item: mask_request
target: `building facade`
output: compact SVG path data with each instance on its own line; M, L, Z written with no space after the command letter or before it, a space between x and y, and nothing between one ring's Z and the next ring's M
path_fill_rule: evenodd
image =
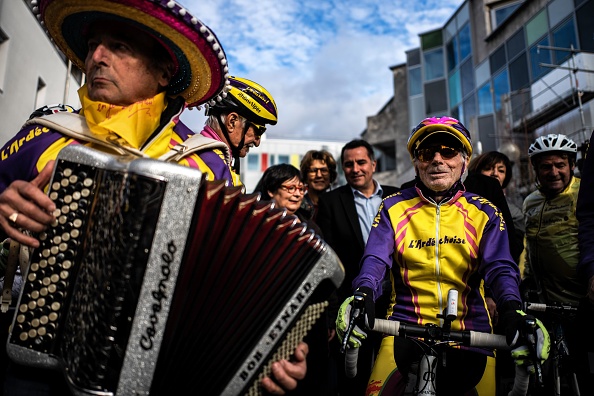
M534 176L527 157L528 146L538 136L549 133L564 133L581 145L591 137L594 121L594 0L466 0L442 27L419 35L420 47L406 51L406 65L393 68L395 82L394 109L401 114L395 118L408 120L384 125L381 132L372 127L374 118L386 118L383 109L377 116L368 118L368 128L362 135L375 146L373 135L392 134L395 146L391 172L398 185L414 177L406 148L406 140L411 129L425 117L447 115L460 119L471 130L476 153L494 150L502 151L515 162L512 188L522 195L533 189ZM381 150L385 144L376 147Z
M0 0L0 108L3 114L0 130L0 145L2 145L16 134L32 112L39 107L49 104L67 103L77 108L80 104L76 91L81 85L82 74L77 70L68 68L68 64L59 50L48 40L47 36L30 9L31 1L17 0Z
M301 160L307 151L312 150L326 150L334 157L337 163L338 173L338 178L334 185L345 184L344 174L340 170L340 154L342 148L347 142L300 140L266 138L266 133L259 147L251 149L250 153L246 157L241 159L241 179L246 187L247 192L252 192L266 169L273 165L284 163L290 164L299 169Z

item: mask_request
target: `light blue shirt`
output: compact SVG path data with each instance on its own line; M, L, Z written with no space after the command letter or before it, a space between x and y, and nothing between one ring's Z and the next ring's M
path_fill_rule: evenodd
M369 236L371 227L374 219L377 214L380 205L382 201L382 197L383 191L380 185L377 181L373 180L375 187L374 193L368 198L361 192L351 187L353 192L355 205L363 237L363 241L366 243Z

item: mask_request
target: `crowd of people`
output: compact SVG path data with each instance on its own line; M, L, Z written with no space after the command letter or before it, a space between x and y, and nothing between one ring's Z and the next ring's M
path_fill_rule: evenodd
M511 360L497 359L497 365L531 366L522 329L527 317L537 324L534 358L546 364L550 345L547 323L523 311L527 301L578 306L576 317L563 324L582 394L592 393L594 344L587 332L594 318L594 252L591 241L594 230L594 155L591 146L583 164L582 181L575 174L578 145L566 135L553 134L537 137L526 152L536 176L536 188L519 207L504 194L513 176L513 164L505 154L493 151L476 155L470 132L459 120L445 116L424 119L411 131L407 145L416 178L398 187L381 184L374 176L378 164L372 145L358 138L345 144L337 160L327 150L311 150L304 155L299 168L282 163L267 168L254 191L315 231L335 251L344 266L345 280L332 296L326 316L296 348L291 359L273 362L271 375L261 380L262 389L271 394L376 395L404 395L412 364L421 357L412 340L361 330L374 328L375 317L417 325L440 324L450 288L459 291L458 316L451 329L503 333L512 349ZM3 235L3 295L18 295L23 273L4 259L40 245L36 235L54 222L55 203L44 193L60 149L76 143L114 154L124 153L163 160L198 169L210 180L226 180L229 185L241 186L239 163L252 147L258 147L267 126L278 123L278 110L273 97L263 86L248 79L229 75L225 55L213 32L172 1L95 0L92 6L67 4L58 0L40 0L41 19L55 43L86 75L86 83L79 89L80 109L60 106L39 108L5 147L19 146L0 162L0 225ZM440 394L501 394L494 350L461 347L438 349L445 363L438 366L438 387ZM63 395L69 392L64 379L43 369L18 366L2 358L6 365L2 388L6 395ZM364 300L364 320L346 342L353 348L360 348L358 376L346 378L342 347L354 298ZM188 107L206 105L207 120L199 134L181 122L178 116ZM336 186L340 165L347 185ZM0 333L5 337L9 329L4 319ZM66 124L54 114L68 115Z

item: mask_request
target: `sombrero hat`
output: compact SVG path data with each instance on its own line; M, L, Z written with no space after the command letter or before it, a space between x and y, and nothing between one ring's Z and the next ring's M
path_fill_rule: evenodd
M114 20L128 23L150 34L169 52L175 64L175 71L168 89L168 94L172 96L182 96L190 108L214 99L224 89L228 75L227 61L223 50L214 33L205 25L175 1L161 0L37 0L38 4L34 9L49 35L64 54L80 69L85 70L84 60L87 54L87 39L84 34L90 24L97 20Z

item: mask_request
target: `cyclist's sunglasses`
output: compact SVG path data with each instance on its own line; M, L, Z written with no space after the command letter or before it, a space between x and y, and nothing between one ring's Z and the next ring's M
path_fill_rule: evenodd
M460 148L454 148L446 145L440 144L442 145L433 145L428 147L422 148L416 150L416 158L423 162L427 162L432 161L436 153L439 152L442 158L447 159L452 159L460 152Z
M252 123L249 124L253 127L255 135L259 137L260 136L261 136L265 133L266 129L266 127Z

